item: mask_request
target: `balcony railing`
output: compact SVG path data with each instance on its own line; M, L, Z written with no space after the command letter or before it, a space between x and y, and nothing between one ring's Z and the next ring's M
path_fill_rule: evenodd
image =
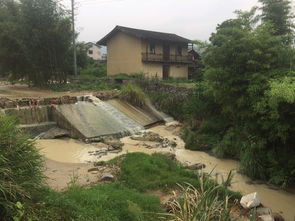
M189 64L193 62L192 56L190 55L175 55L165 56L162 54L144 53L142 53L142 61L145 62L154 62L171 63L182 63Z

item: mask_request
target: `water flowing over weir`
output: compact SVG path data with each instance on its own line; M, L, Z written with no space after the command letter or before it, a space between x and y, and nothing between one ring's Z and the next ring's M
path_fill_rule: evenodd
M25 130L34 137L47 131L52 128L57 126L60 128L68 130L70 138L87 139L110 136L119 138L137 133L149 126L159 122L162 122L166 119L148 107L142 108L136 107L128 103L119 100L103 101L92 95L86 95L88 96L75 97L74 102L62 103L57 104L53 103L59 98L52 98L52 103L45 105L32 105L24 107L10 108L1 110L6 114L10 114L16 118L20 124L19 127Z
M111 136L120 137L127 136L139 132L145 128L139 124L135 121L127 116L126 115L109 104L96 98L91 97L91 102L80 101L75 104L62 105L56 106L54 115L56 119L57 124L61 127L68 129L70 131L71 137L78 138L85 138L83 139L91 138L107 136Z

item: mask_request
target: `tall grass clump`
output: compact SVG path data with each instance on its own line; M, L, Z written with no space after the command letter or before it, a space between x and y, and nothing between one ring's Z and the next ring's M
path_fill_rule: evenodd
M146 96L142 89L136 85L131 83L128 83L128 84L122 87L120 94L120 99L124 100L136 106L142 107L145 106L147 97Z
M195 188L194 186L188 184L185 186L179 185L181 189L181 193L177 200L171 201L168 202L167 207L171 210L167 215L170 221L217 221L215 220L224 221L230 221L229 212L229 197L220 198L218 191L218 186L211 186L204 188L204 186L199 188Z
M5 220L16 215L17 206L17 202L23 203L32 198L32 196L42 185L42 160L38 150L34 147L34 143L21 133L20 129L16 128L16 122L12 117L0 114L0 216Z

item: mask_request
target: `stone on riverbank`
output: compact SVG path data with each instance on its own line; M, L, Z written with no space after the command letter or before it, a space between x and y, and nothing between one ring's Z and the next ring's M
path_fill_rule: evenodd
M258 196L258 193L256 192L249 194L242 197L240 201L241 206L246 209L250 209L258 206L262 203L261 202Z

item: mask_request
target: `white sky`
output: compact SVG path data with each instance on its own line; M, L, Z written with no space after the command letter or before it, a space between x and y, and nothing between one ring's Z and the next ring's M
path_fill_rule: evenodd
M117 25L149 30L174 33L187 38L192 39L208 40L211 33L215 31L216 26L227 19L234 17L234 11L238 9L244 10L248 10L257 4L257 0L76 0L76 30L80 32L79 41L94 42L99 40L103 37ZM62 3L70 10L70 0L62 0Z

